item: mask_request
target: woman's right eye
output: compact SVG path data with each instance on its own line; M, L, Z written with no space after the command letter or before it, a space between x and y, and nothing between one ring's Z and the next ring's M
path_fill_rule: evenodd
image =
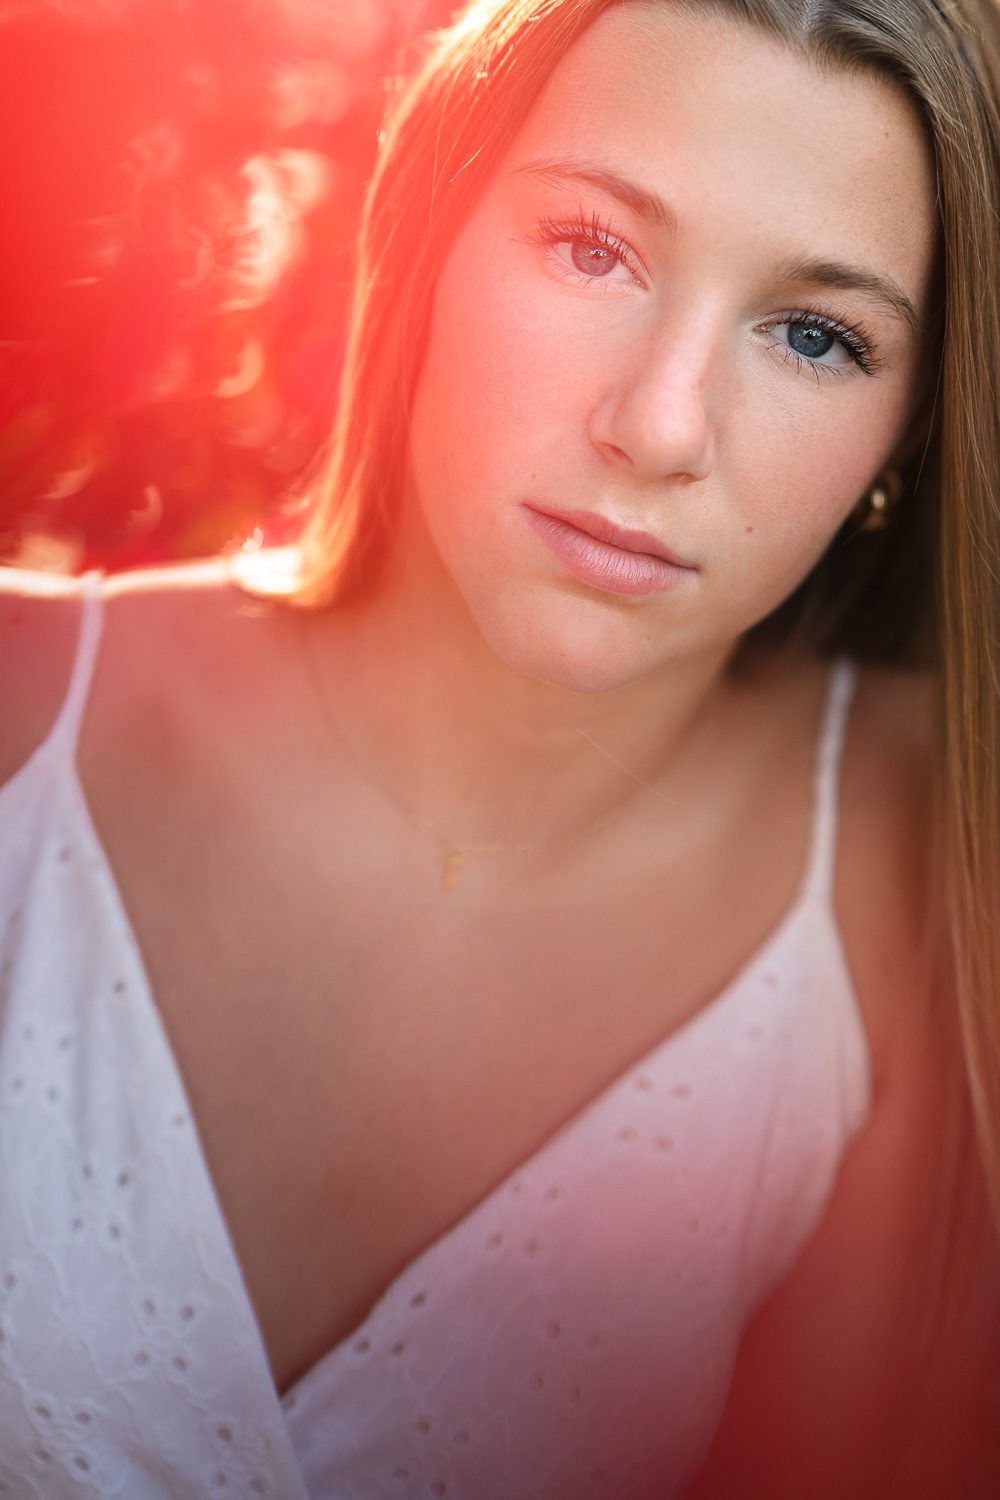
M584 240L563 241L569 252L568 258L574 269L582 274L604 279L617 267L628 270L619 256L605 245L592 243Z
M589 283L644 284L637 257L631 246L596 213L589 218L563 222L547 219L540 220L530 241L551 250L559 268L565 270L569 278L578 277Z

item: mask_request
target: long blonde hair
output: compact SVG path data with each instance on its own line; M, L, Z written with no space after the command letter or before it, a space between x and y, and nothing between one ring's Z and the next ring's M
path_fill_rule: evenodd
M935 327L927 353L934 401L928 440L905 473L905 491L886 530L874 539L843 530L802 588L752 634L775 641L798 637L818 653L848 651L857 658L931 665L941 685L943 840L951 970L984 1162L1000 1214L1000 604L1000 7L997 0L682 0L779 38L806 57L890 79L910 90L925 123L936 163L941 242ZM328 604L373 586L390 537L401 484L411 397L423 350L433 289L443 256L544 84L573 41L609 6L635 0L482 0L445 31L389 114L362 227L354 307L339 416L315 492L295 601L304 605Z

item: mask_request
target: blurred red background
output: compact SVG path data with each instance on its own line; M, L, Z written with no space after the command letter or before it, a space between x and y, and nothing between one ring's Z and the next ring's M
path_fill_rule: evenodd
M336 401L346 307L361 196L372 166L386 93L413 64L428 29L446 21L453 7L438 0L0 0L0 203L0 561L34 567L118 569L202 555L252 539L286 541L300 521L302 478L327 433Z

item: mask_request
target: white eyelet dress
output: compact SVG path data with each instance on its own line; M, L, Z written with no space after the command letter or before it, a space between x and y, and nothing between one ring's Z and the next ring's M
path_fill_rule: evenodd
M97 583L86 589L78 653L66 702L49 737L0 793L0 1495L17 1500L256 1500L670 1500L694 1476L718 1423L747 1320L793 1265L822 1216L845 1148L870 1113L869 1055L832 908L839 760L855 672L847 662L833 666L818 752L810 858L793 906L722 993L608 1088L395 1280L362 1325L280 1399L184 1090L109 863L89 815L75 765L76 741L100 636L102 601Z

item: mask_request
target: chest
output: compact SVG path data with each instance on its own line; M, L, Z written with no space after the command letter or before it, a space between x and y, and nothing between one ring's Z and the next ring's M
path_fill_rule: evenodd
M679 849L680 880L670 859L639 863L628 840L591 862L583 854L573 877L498 885L494 867L471 866L451 891L440 888L437 852L370 823L355 829L342 808L340 849L285 822L281 839L272 820L241 817L209 845L200 843L193 818L145 826L142 852L111 830L112 850L159 1008L191 1103L212 1178L257 1312L277 1382L282 1388L355 1327L394 1276L629 1067L715 996L791 898L801 852L793 838L771 881L753 883L739 868L721 909L705 892L719 889L717 860ZM255 871L252 883L233 881L235 869Z
M788 973L787 954L767 948L738 987L601 1089L570 1129L540 1143L541 1109L565 1109L588 1050L573 1054L573 1077L550 1077L539 1061L543 1031L522 1027L520 1056L500 1061L508 1083L519 1062L528 1102L501 1114L486 1089L493 1061L483 1047L472 1087L436 1102L443 1071L417 1089L411 1070L430 1066L431 1053L403 1037L412 1067L390 1054L374 1109L345 1072L314 1086L302 1051L281 1052L281 1026L267 1034L255 1018L254 962L245 967L240 1014L224 1007L228 1045L198 1031L197 1012L212 1009L212 994L197 991L189 1008L169 989L162 1007L198 1127L176 1089L136 955L123 952L113 902L81 878L86 907L64 914L90 920L91 941L64 957L48 1037L90 1008L87 1045L101 1050L86 1069L67 1061L64 1082L73 1098L51 1100L24 1062L38 1038L26 1036L25 1018L37 996L17 984L2 1040L1 1072L26 1070L31 1106L4 1127L10 1161L24 1164L0 1246L16 1275L4 1283L7 1347L29 1387L93 1393L86 1356L101 1359L107 1385L148 1419L153 1440L190 1422L178 1452L189 1462L192 1433L249 1455L269 1386L235 1287L199 1153L203 1147L280 1388L322 1358L323 1380L307 1384L301 1447L311 1463L320 1438L353 1475L384 1464L433 1463L427 1486L451 1474L456 1433L471 1435L460 1494L533 1493L534 1470L507 1481L508 1421L514 1419L527 1463L550 1451L573 1470L550 1476L545 1494L605 1494L597 1471L630 1474L637 1450L676 1471L714 1419L746 1300L755 1294L760 1235L742 1232L770 1219L757 1197L771 1164L768 1130L747 1117L747 1100L773 1097L761 1035L788 1011L768 982L771 966ZM815 1218L840 1146L797 1153L796 1224L779 1215L787 1258ZM41 1373L26 1294L66 1330L71 1369ZM292 1008L288 1018L335 1062L339 1035ZM42 1212L55 1214L47 1255L27 1254L20 1234ZM331 1476L307 1469L311 1494L333 1493ZM81 846L64 873L83 877L92 851ZM524 1132L523 1165L505 1160L518 1131ZM665 1399L676 1430L649 1425ZM75 1247L57 1236L73 1212ZM829 1099L813 1099L821 1119L834 1118ZM742 1162L734 1184L729 1158L736 1143ZM200 1422L197 1392L204 1387L207 1417ZM388 1280L391 1294L366 1316ZM610 1054L613 1027L599 1037Z

